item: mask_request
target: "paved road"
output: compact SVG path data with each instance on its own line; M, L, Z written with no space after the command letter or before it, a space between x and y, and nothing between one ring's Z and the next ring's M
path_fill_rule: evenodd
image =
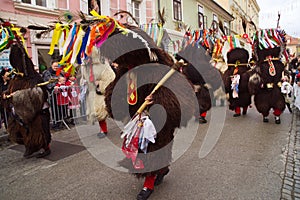
M300 136L299 132L300 128L300 111L295 109L294 111L293 118L291 126L291 129L289 133L289 139L284 151L284 154L286 158L284 175L283 179L282 194L282 199L295 199L300 200Z
M272 200L281 198L282 185L286 170L286 151L290 137L290 131L292 123L292 115L286 111L282 115L280 125L276 125L272 116L269 123L263 123L261 117L253 107L247 115L236 118L232 118L232 112L226 111L226 119L219 139L210 153L205 157L200 159L198 154L209 129L217 127L220 122L215 122L209 117L213 115L211 111L208 117L209 123L200 126L196 134L183 130L183 133L176 135L178 143L174 145L174 154L178 157L171 166L171 171L165 179L163 184L156 188L150 199L186 199L190 200L209 199L268 199ZM105 139L100 140L96 136L99 127L84 125L73 127L70 131L66 130L53 133L52 154L44 159L24 159L22 155L24 151L23 147L18 145L11 145L0 151L0 200L60 199L123 200L135 199L142 186L143 180L138 180L128 173L120 171L116 163L121 155L120 148L122 141L120 137L120 130L113 121L109 119L109 136ZM221 107L214 107L212 112L218 112ZM183 155L179 154L188 146L188 147Z

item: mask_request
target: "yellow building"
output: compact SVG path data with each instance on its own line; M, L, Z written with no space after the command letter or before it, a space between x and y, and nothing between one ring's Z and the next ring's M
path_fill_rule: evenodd
M252 21L255 24L256 28L259 28L259 13L260 9L258 4L257 4L256 0L216 0L214 1L218 3L231 14L234 18L234 20L232 21L230 29L231 29L232 34L243 34L244 32L242 25L242 20L243 18L248 22ZM251 36L256 30L254 26L249 23L247 23L246 33Z

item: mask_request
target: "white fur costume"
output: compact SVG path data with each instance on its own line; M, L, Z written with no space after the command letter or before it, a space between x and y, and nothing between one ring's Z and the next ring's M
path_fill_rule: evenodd
M100 55L97 49L93 47L92 56L92 69L94 78L94 82L90 82L89 78L91 74L90 67L85 65L82 71L82 78L86 80L87 80L88 86L88 90L86 98L87 104L87 108L86 113L88 117L89 122L94 123L95 119L99 121L105 120L107 118L108 114L106 110L106 106L104 100L105 89L109 84L111 82L115 79L115 74L111 67L110 66L108 60L104 59L100 59ZM96 94L96 87L95 82L97 81L99 85L98 91L100 91L102 95Z

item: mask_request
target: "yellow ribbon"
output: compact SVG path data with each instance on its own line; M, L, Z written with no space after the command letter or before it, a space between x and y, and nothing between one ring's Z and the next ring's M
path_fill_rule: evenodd
M104 19L108 21L110 20L110 18L106 16L102 15L99 15L95 10L91 10L93 11L90 11L90 13L93 17L97 17L96 18L101 20Z
M50 55L52 55L54 52L54 48L57 44L58 46L58 42L61 36L62 30L61 25L60 23L56 23L55 28L53 32L52 40L50 45L50 49L48 53Z

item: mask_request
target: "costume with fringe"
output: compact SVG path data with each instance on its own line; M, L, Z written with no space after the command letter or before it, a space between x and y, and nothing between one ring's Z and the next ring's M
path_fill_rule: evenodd
M23 74L23 76L19 75L15 75L13 79L11 79L8 89L5 93L7 95L13 94L12 97L5 100L6 108L8 112L8 132L11 139L19 144L24 144L26 150L23 157L26 157L41 149L48 149L51 140L50 127L50 119L49 106L47 103L48 94L45 86L41 86L37 87L37 84L44 82L42 78L34 69L34 66L24 49L20 44L15 44L11 46L10 57L9 56L11 66L19 72Z
M248 72L250 70L250 66L248 65L249 55L248 51L242 48L234 48L227 53L227 61L228 69L224 73L223 77L224 77L225 92L229 94L229 109L235 111L237 117L240 113L240 108L243 107L243 114L246 114L248 106L251 104L251 96L248 90L248 83L250 75Z
M209 55L207 55L206 50L202 46L198 46L196 43L187 46L187 47L178 53L177 52L176 58L177 60L182 59L187 63L187 66L182 67L182 72L191 83L195 91L198 101L199 110L198 111L200 114L199 119L200 121L206 118L206 112L210 110L212 105L211 97L213 97L215 91L223 86L222 79L221 75L217 69L211 66L210 61L211 59ZM197 117L199 114L196 114Z
M279 117L285 108L285 100L283 95L281 92L281 80L283 76L284 72L284 65L280 59L284 50L283 51L282 47L284 40L283 36L279 30L275 29L257 31L254 43L254 51L257 58L257 65L254 70L256 72L250 77L249 87L250 91L253 91L255 105L258 111L258 112L262 114L264 118L264 122L268 122L267 118L271 109L273 109L275 117L275 121L278 125L280 122Z
M119 65L116 71L116 78L106 89L105 100L110 116L117 120L121 120L125 122L128 120L128 108L130 117L133 117L146 98L151 92L155 85L170 68L174 63L170 55L157 47L149 36L139 28L131 26L126 26L131 32L127 35L119 34L113 35L101 46L100 50L103 55ZM179 73L173 75L169 80L152 95L154 103L163 107L166 114L166 120L162 125L161 118L162 111L158 109L150 109L153 105L149 106L151 119L158 132L154 143L149 142L146 154L139 148L137 158L143 161L144 169L135 169L130 159L123 160L120 164L128 169L138 177L147 176L147 177L159 174L160 170L168 166L172 159L172 145L174 137L174 132L176 128L187 125L187 121L193 117L193 113L194 107L189 105L195 105L192 97L194 93L184 77ZM134 73L137 78L137 97L136 104L128 105L127 96L127 83L126 72ZM114 101L113 96L119 97Z

